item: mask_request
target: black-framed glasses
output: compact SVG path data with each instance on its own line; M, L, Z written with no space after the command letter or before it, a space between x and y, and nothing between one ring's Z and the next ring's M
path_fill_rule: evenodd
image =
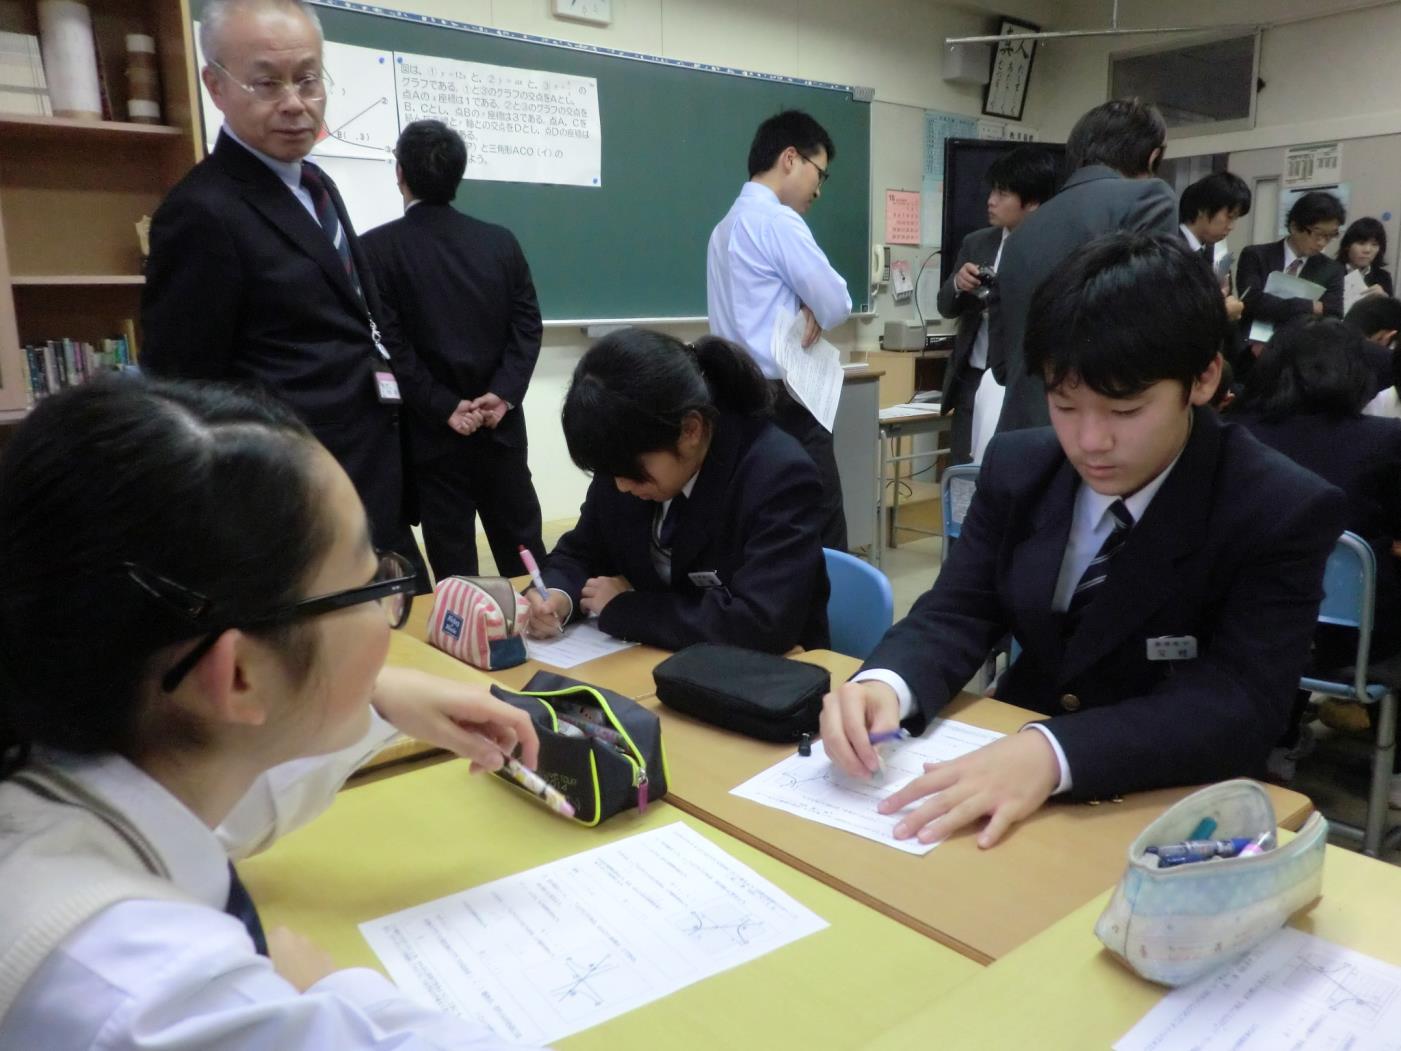
M126 565L127 574L137 585L191 623L208 629L197 644L162 677L161 687L164 692L172 692L225 631L235 628L247 629L276 627L363 603L378 602L391 629L398 629L406 623L412 607L412 600L418 581L417 573L408 559L394 552L380 552L375 575L369 583L340 591L312 597L257 615L222 622L216 603L203 595L133 564Z
M334 82L326 71L304 73L291 82L273 77L257 77L250 83L243 82L218 61L210 60L209 65L220 71L246 93L262 103L279 103L290 90L305 102L323 101L326 97L328 89Z
M818 171L819 186L825 185L830 175L829 169L823 167L810 157L798 151L798 155L805 161L813 166Z

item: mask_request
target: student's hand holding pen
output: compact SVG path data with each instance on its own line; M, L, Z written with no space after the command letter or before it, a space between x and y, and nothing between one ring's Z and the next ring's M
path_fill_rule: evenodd
M451 751L470 760L472 770L496 771L519 746L521 763L532 769L537 765L539 745L538 736L528 714L493 697L486 687L461 683L409 669L386 667L381 671L375 685L373 704L382 716L404 734Z
M523 633L529 637L539 639L548 639L557 637L563 633L563 624L569 612L567 599L558 593L549 591L543 592L531 586L524 594L528 607L527 615L521 626Z

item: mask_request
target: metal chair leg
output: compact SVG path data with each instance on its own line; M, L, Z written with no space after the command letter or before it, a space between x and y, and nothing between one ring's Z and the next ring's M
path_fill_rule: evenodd
M1379 857L1388 814L1388 794L1396 745L1397 697L1395 690L1389 690L1381 699L1377 707L1376 741L1372 761L1371 781L1363 842L1363 853L1372 857Z

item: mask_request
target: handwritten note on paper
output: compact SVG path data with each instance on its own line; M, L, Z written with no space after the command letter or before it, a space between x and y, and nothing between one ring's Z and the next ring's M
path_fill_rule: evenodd
M532 659L550 666L565 669L636 646L638 644L608 635L589 622L579 621L567 627L563 635L545 641L527 637L525 643L528 656Z
M1335 1051L1401 1051L1401 968L1291 928L1284 928L1236 963L1170 993L1113 1047L1117 1051L1275 1051L1284 1047Z
M785 385L792 396L806 407L825 429L832 432L841 392L843 372L840 361L840 351L824 338L820 338L808 348L801 346L805 323L802 313L794 315L779 307L774 320L771 341L771 353L783 373Z
M934 719L923 736L884 747L884 772L868 782L848 778L828 760L821 742L813 744L811 757L793 755L731 790L731 794L876 841L913 854L925 855L937 845L893 838L892 830L902 814L914 808L913 804L897 814L883 815L876 811L876 803L923 772L923 763L951 760L1001 738L1002 734L951 720Z
M886 241L891 244L920 245L921 194L917 191L886 190Z
M361 925L361 931L400 989L419 1002L486 1025L504 1039L538 1046L590 1027L825 928L827 922L679 821Z

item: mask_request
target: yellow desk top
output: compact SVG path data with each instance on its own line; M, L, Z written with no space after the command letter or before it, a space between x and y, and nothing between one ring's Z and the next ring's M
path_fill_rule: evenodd
M1084 1051L1089 1048L1108 1048L1128 1032L1168 991L1138 977L1103 950L1092 929L1109 896L1100 895L950 993L927 1000L924 1012L893 1027L871 1046L893 1051L926 1046L944 1051L1034 1048L1038 1051ZM1313 910L1294 919L1294 927L1394 964L1401 964L1401 869L1331 845L1327 848L1322 899Z
M1144 792L1097 806L1054 801L1016 828L999 845L985 852L976 847L973 830L964 831L921 858L730 794L731 789L792 753L792 747L753 740L709 726L667 709L653 698L644 702L660 711L671 776L668 799L675 805L789 863L982 963L1001 957L1115 883L1125 869L1128 845L1154 817L1194 789L1189 787ZM1036 714L995 700L963 695L947 708L948 716L998 731L1015 732ZM1296 830L1313 809L1306 796L1273 786L1266 786L1281 825ZM811 651L795 658L827 667L837 683L855 671L859 661L830 651Z
M495 778L469 775L466 762L453 760L339 794L328 812L259 856L240 862L239 871L268 926L284 924L318 941L342 966L380 966L356 927L360 923L674 821L685 822L824 918L829 928L559 1043L570 1048L741 1047L858 1047L870 1040L875 1018L888 1023L914 1014L928 999L977 973L976 965L803 874L659 802L642 815L624 813L591 830L557 818ZM840 996L812 995L822 989L840 990Z

